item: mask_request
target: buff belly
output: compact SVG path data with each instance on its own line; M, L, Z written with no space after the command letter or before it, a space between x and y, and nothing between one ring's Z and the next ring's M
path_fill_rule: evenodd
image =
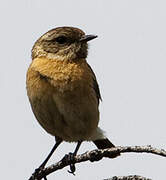
M93 98L88 95L81 98L79 94L71 93L70 91L70 95L66 96L58 95L55 93L48 97L47 94L46 94L39 98L40 97L34 97L30 100L33 111L38 121L45 130L49 133L55 136L57 136L61 138L66 141L72 142L73 141L84 140L88 140L89 138L96 130L98 124L99 116L98 108L95 106L95 102L93 102Z
M99 118L99 114L97 102L93 88L89 87L82 87L82 86L72 89L67 87L63 93L59 88L52 87L49 83L39 77L36 72L31 72L28 74L35 77L31 77L27 78L27 90L32 109L36 118L42 127L49 133L54 136L57 136L63 139L63 140L71 142L81 140L88 140L91 135L96 131L98 124ZM34 78L33 84L29 79L31 79ZM70 87L70 84L67 85Z

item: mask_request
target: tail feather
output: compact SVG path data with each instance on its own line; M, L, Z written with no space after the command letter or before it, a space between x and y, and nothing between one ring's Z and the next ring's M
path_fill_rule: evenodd
M101 139L95 140L93 142L97 147L99 149L103 149L115 147L115 145L110 142L106 137L105 139Z
M101 149L112 148L116 146L110 142L109 139L105 138L106 139L102 139L94 140L93 143L98 147L96 148ZM120 155L120 153L115 153L117 154L114 154L110 157L113 158L114 158Z

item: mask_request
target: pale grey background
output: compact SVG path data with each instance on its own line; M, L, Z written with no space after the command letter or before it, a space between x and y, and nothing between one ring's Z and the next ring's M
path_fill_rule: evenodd
M109 138L117 145L145 145L150 144L159 148L166 148L166 135L165 131L166 125L166 0L160 0L67 0L17 0L13 1L7 0L2 0L0 4L0 19L1 25L0 32L1 57L0 80L0 107L1 111L0 115L1 123L0 130L1 144L0 153L1 179L11 179L20 180L27 179L38 165L41 163L54 143L54 138L47 134L37 123L32 113L26 94L25 83L26 71L31 61L31 48L36 39L48 30L58 26L75 26L82 29L88 34L98 34L98 39L91 41L88 61L96 73L100 87L103 100L100 106L101 116L100 126L106 131ZM102 179L116 175L122 175L137 174L152 178L156 180L161 180L165 179L165 170L166 162L164 158L158 156L147 154L141 154L127 153L114 160L106 159L96 163L92 163L88 162L77 165L77 171L75 177L66 172L69 167L49 176L48 180L59 179L66 179L77 180L92 179L97 180ZM75 144L64 143L59 148L49 163L54 162L62 158L64 154L74 150ZM92 143L84 143L80 149L79 153L96 148Z

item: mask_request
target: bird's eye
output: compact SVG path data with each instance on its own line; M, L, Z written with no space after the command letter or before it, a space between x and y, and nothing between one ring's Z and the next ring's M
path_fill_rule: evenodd
M64 36L60 36L58 37L54 40L60 44L63 44L67 42L67 38Z

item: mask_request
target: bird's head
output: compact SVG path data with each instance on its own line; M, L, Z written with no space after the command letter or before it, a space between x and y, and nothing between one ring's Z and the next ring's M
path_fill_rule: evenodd
M40 37L35 43L32 49L32 59L39 57L44 57L52 59L61 60L74 60L87 57L87 52L88 46L87 42L97 37L96 35L85 35L85 33L81 30L77 28L71 27L59 27L49 31Z

